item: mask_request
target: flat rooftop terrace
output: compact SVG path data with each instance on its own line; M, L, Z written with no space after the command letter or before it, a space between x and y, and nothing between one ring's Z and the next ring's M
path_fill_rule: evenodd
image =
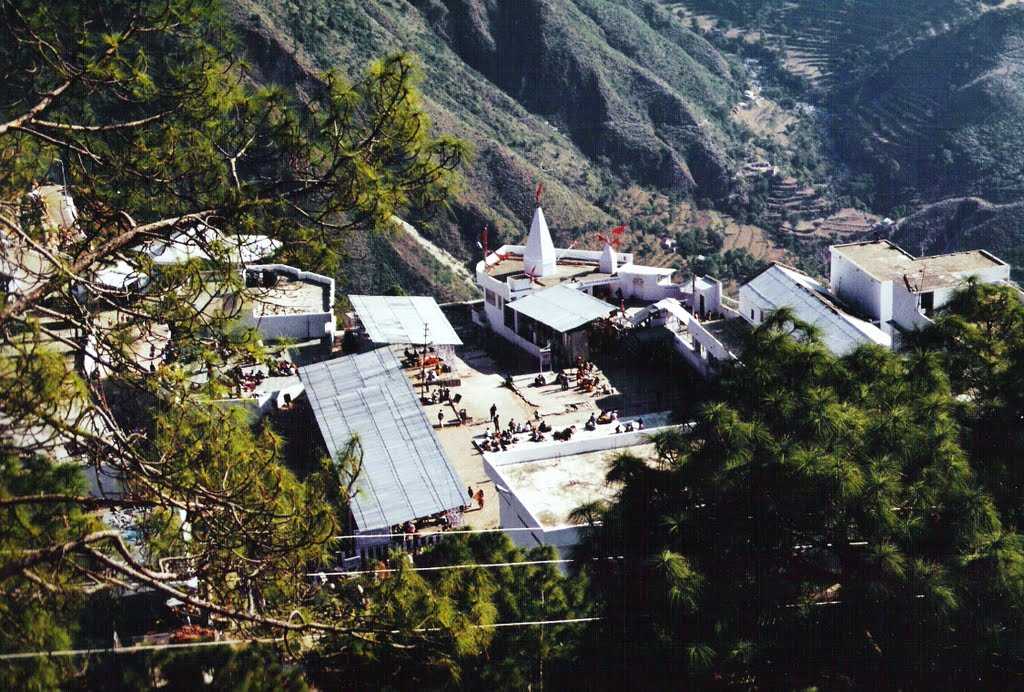
M917 291L956 285L964 275L1005 266L1004 262L982 249L916 258L889 241L882 240L862 243L834 246L832 252L837 252L848 259L880 281L902 280L907 276Z
M741 353L745 345L747 336L751 330L750 325L741 317L722 319L702 323L703 327L727 349L733 353Z
M592 262L576 259L561 259L556 262L556 274L536 279L537 284L546 287L552 287L570 281L578 282L583 284L597 282L612 278L611 274L601 272L597 261ZM511 278L527 278L524 272L524 263L521 255L508 255L506 259L493 266L488 274L501 282Z
M249 289L248 296L253 305L256 317L319 313L326 312L323 286L306 282L288 280L281 278L274 287Z
M575 425L577 430L574 441L611 434L614 424L599 425L595 432L585 431L585 424L591 413L600 414L602 410L620 410L622 424L642 418L646 427L652 429L669 423L671 402L655 397L654 390L669 383L661 370L649 374L640 363L622 363L616 369L601 369L601 382L610 384L611 394L599 391L583 392L574 385L565 391L553 383L554 373L544 373L547 384L542 387L531 386L536 373L530 372L514 377L516 391L504 385L505 374L513 370L512 365L496 353L458 346L453 353L445 353L444 358L453 371L439 376L443 379L458 378L460 384L451 386L451 396L462 395L458 404L436 403L423 405L428 419L436 427L439 412L444 425L435 429L448 457L465 485L484 490L486 501L483 510L473 506L463 517L466 526L472 528L497 528L500 523L497 498L494 487L484 468L484 457L474 444L494 429L489 413L490 405L495 405L503 428L512 419L521 423L535 421L538 414L556 431ZM545 443L531 443L526 434L518 434L521 441L510 446L510 450L540 449ZM405 368L406 375L419 394L424 390L418 367ZM458 409L465 408L470 419L466 425L453 425ZM546 444L554 444L554 450L564 443L554 443L549 432ZM402 353L400 347L391 347L397 355Z
M544 527L560 527L569 523L569 515L575 508L592 501L611 501L618 488L607 483L606 477L613 459L619 454L628 453L646 460L653 460L655 456L655 444L645 443L626 447L503 465L497 467L522 503ZM557 446L552 451L557 453Z

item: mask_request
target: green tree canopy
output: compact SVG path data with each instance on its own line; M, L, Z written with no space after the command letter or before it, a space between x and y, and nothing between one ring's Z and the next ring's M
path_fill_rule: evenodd
M752 332L741 362L726 369L719 393L686 431L658 437L655 463L625 455L616 459L608 479L622 485L615 503L598 515L603 524L581 548L582 556L623 555L623 561L593 561L592 588L608 619L593 631L587 648L596 679L673 686L682 678L700 686L918 687L941 676L944 685L971 685L1019 670L1024 551L1014 523L1005 520L977 470L986 459L969 457L960 443L964 432L950 382L936 353L923 351L904 356L868 346L840 359L829 353L809 328L783 309Z
M346 234L384 231L397 210L445 202L466 149L459 141L434 134L416 92L417 66L404 54L385 57L352 80L328 72L305 103L280 88L254 86L218 1L192 0L34 3L0 0L0 269L6 288L0 295L0 508L5 518L0 537L0 647L5 652L63 646L76 641L78 604L99 594L148 589L180 600L236 635L340 633L363 628L390 633L377 613L372 627L353 603L317 601L324 593L305 572L328 561L338 529L338 480L328 468L299 481L283 463L280 438L267 426L253 426L241 412L213 404L231 393L229 373L238 363L267 359L269 347L236 322L246 295L239 257L244 236L261 235L279 243L274 259L334 273ZM65 662L43 661L3 668L5 687L51 687ZM191 259L156 266L153 249L187 236ZM115 488L90 494L82 481L83 470ZM122 283L103 278L113 271L127 277Z

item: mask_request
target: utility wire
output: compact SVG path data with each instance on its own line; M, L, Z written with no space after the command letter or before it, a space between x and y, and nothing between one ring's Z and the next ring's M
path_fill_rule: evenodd
M199 642L170 643L160 644L116 647L76 649L0 654L0 660L13 660L46 657L70 657L109 653L118 654L162 650L208 647L256 643L270 643L283 641L283 638L266 638L223 640Z
M548 532L572 528L576 529L601 526L600 521L592 524L568 524L559 526L494 528L486 529L454 529L446 531L427 533L407 533L403 532L395 533L374 533L345 535L333 536L335 540L346 539L359 539L421 537L426 538L493 533L501 533L525 531L530 532Z
M0 661L39 658L87 656L101 654L110 654L119 655L150 651L237 645L257 643L271 643L283 641L283 637L273 638L239 639L201 642L175 643L117 647L73 649L63 650L26 652L0 654ZM521 621L473 625L469 627L475 629L495 629L584 623L602 620L601 616L545 620ZM425 632L442 631L443 627L416 628L412 632ZM399 633L401 630L395 630L391 633Z
M459 569L517 567L522 566L556 564L564 564L581 561L574 559L553 559L549 560L543 560L491 563L467 563L424 567L386 568L352 571L330 571L308 572L306 576L316 577L370 575L382 572L411 571L439 571ZM594 557L593 560L616 560L623 559L623 556Z

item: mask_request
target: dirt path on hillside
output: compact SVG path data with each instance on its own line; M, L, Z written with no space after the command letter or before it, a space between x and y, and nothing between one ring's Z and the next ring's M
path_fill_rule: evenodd
M475 292L479 290L472 275L461 262L447 251L439 247L421 235L415 227L394 215L393 221L409 235L436 260L449 269Z

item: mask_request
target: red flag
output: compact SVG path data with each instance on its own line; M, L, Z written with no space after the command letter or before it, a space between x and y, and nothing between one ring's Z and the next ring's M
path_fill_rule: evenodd
M535 193L536 204L540 207L541 202L541 198L543 191L543 183L538 183Z
M626 225L621 225L612 229L612 234L616 236L622 235L626 229Z

